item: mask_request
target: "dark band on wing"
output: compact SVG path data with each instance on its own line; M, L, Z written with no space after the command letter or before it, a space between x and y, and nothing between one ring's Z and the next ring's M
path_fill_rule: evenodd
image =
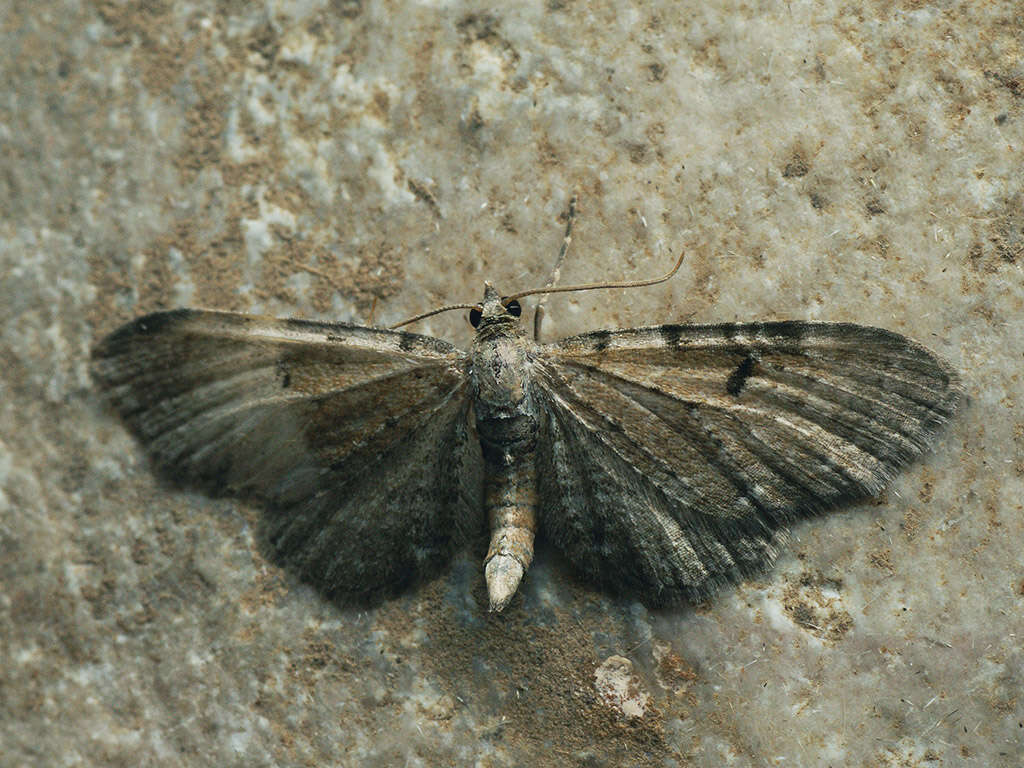
M757 358L748 353L728 378L726 384L726 389L727 393L735 397L740 394L748 378L754 375L757 365Z

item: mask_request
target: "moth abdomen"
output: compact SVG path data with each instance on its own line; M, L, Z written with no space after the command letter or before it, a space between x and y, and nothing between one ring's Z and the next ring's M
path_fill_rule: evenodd
M508 460L498 463L487 461L485 479L485 507L491 533L490 546L484 562L491 611L500 611L509 603L533 558L537 502L535 452L529 451L506 455Z

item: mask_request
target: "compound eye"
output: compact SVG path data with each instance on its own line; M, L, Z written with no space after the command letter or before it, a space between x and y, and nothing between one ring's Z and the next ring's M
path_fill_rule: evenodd
M504 304L505 309L510 314L515 317L521 317L522 309L520 304L517 300L513 299Z
M482 316L482 307L474 307L469 311L468 319L473 328L477 328L481 322Z

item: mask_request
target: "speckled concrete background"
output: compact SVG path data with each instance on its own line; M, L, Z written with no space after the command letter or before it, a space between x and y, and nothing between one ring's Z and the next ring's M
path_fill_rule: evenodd
M1017 766L1024 763L1024 381L1024 173L1024 19L1018 2L531 2L492 7L470 2L8 2L0 23L0 349L0 766L624 766ZM447 302L478 300L485 277L510 290L541 285L558 248L568 196L577 187L582 212L564 280L639 278L662 272L681 247L689 251L680 275L664 286L551 299L547 334L671 321L800 318L878 324L922 341L961 368L972 401L934 450L877 499L798 528L792 548L773 571L695 608L658 612L590 590L544 547L522 593L501 617L487 615L478 553L467 553L443 578L370 611L336 608L265 561L254 533L257 510L160 486L122 426L101 408L86 373L90 345L125 319L149 310L185 305L383 323ZM418 328L466 345L471 334L462 317L435 317Z

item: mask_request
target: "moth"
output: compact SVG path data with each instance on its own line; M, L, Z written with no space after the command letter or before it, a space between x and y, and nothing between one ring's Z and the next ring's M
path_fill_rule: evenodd
M880 490L900 466L923 450L962 400L959 379L950 364L898 333L859 325L792 321L736 324L674 325L595 331L542 345L523 330L519 298L536 293L651 284L671 277L675 270L655 281L537 289L504 297L488 282L481 303L440 309L467 308L477 335L468 353L436 338L398 330L198 310L159 311L128 323L102 340L93 352L92 376L165 475L208 492L258 499L266 509L267 538L283 562L330 596L367 597L400 589L437 571L488 519L491 540L483 566L492 611L507 607L532 561L535 533L541 531L593 582L657 605L704 598L721 585L760 572L774 561L793 521Z

